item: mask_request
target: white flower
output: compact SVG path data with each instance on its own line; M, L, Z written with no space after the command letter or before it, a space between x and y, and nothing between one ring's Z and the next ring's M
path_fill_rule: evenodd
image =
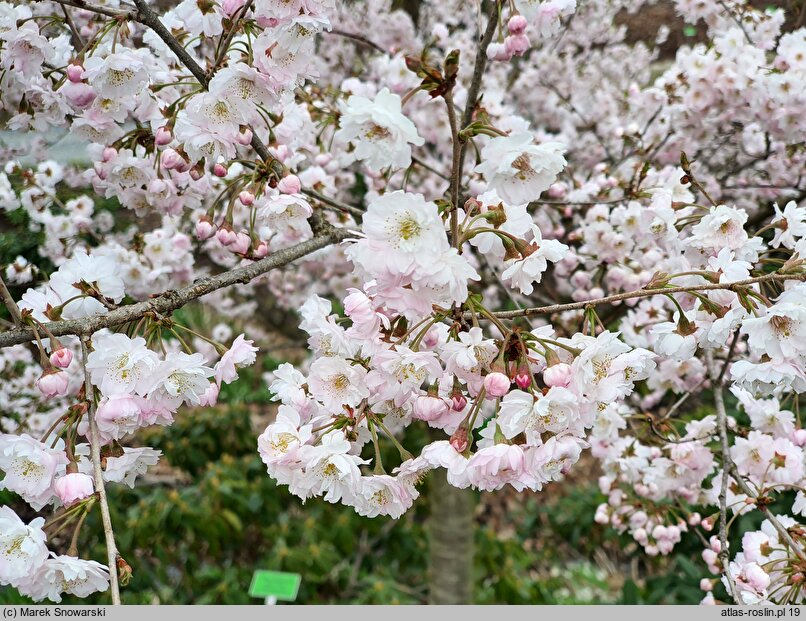
M528 444L539 445L542 441L539 435L546 431L558 433L567 429L578 416L579 398L566 388L556 386L551 388L546 395L535 400L531 394L520 390L511 391L502 400L497 421L502 433L510 439L525 431Z
M333 431L323 435L320 446L305 446L305 473L290 486L290 491L304 498L314 495L318 496L323 494L326 501L334 503L340 501L351 502L358 488L361 476L358 466L367 462L359 457L349 454L352 446L345 438L341 431Z
M303 386L306 381L305 376L297 370L289 363L283 363L272 373L273 379L269 385L269 389L273 394L272 400L287 403L303 402L305 398L305 393Z
M572 364L574 383L579 385L581 393L590 400L605 403L609 403L629 395L633 388L633 382L644 378L649 370L655 366L653 359L655 355L651 352L638 348L633 350L618 339L618 334L605 331L590 341L581 354L575 358Z
M45 522L44 518L37 518L26 525L9 506L0 506L0 584L15 586L34 573L47 559L48 553L46 543L46 536L42 529Z
M51 553L53 557L46 560L26 584L19 587L20 592L38 602L46 598L54 602L61 602L61 594L65 593L84 598L93 593L106 591L109 586L109 573L107 567L93 560L85 560L66 555L58 556Z
M236 143L240 133L241 113L233 102L205 92L190 99L186 105L180 109L174 129L175 139L183 144L184 149L193 163L205 158L214 162L220 157L233 158L236 153Z
M335 357L318 358L311 366L308 380L308 384L311 395L322 403L326 408L335 413L340 413L344 405L356 407L361 401L369 396L369 391L366 385L366 371L362 366L350 364L346 359Z
M121 52L110 54L103 59L96 55L87 57L84 61L84 77L101 98L116 100L132 98L142 92L149 82L149 73L139 54L123 47Z
M149 466L156 465L161 455L161 451L148 447L141 447L137 448L123 447L124 455L117 457L107 457L104 473L104 480L108 482L124 483L133 489L137 476L145 474Z
M760 317L748 317L743 322L740 332L747 335L749 348L760 355L765 354L774 359L806 360L806 285L801 284L782 293L774 305L766 309L766 314Z
M278 194L280 195L266 197L260 200L260 206L258 210L258 216L272 232L278 233L290 240L295 240L310 235L311 229L307 219L312 215L313 211L306 198L301 194Z
M52 487L54 479L57 475L63 473L68 462L64 450L51 449L50 447L26 434L19 435L3 434L0 438L0 468L6 475L0 483L0 489L7 489L17 493L36 509L40 509L55 496Z
M691 230L692 235L689 241L691 245L700 248L714 250L721 250L725 248L732 250L738 250L747 243L748 237L744 227L748 217L746 211L722 205L710 207L709 213L703 217Z
M514 288L518 288L523 294L528 295L533 293L533 283L541 283L542 275L548 267L548 261L555 262L560 261L568 251L568 246L556 240L543 240L541 232L537 226L532 226L533 240L529 246L528 254L520 259L510 260L506 262L507 267L501 275L502 280Z
M732 380L738 385L754 393L767 394L780 393L780 391L789 389L799 393L806 392L806 375L801 367L788 361L781 361L771 360L766 362L754 363L747 360L738 360L732 364L730 372Z
M82 282L92 286L101 295L118 304L124 297L124 284L119 274L119 266L111 257L99 256L90 256L82 251L77 251L50 279L49 286L58 296L64 306L62 313L63 319L75 319L98 314L106 314L107 308L100 301L92 297L78 297L86 295L74 285Z
M774 202L775 215L770 224L775 227L775 233L771 245L776 248L782 245L789 249L793 249L798 240L806 235L806 208L798 206L793 200L785 205L783 212Z
M339 120L340 128L335 134L336 139L355 143L355 156L373 170L379 170L388 166L399 168L409 167L411 160L411 150L409 143L419 146L424 145L424 139L417 134L416 126L401 112L401 98L384 87L373 100L353 94L346 102L339 102L341 115Z
M268 467L278 463L289 464L298 461L298 449L309 441L312 436L312 424L303 425L299 414L294 408L287 405L280 405L275 422L269 425L264 432L258 439L258 449L262 459ZM272 468L269 468L270 474L273 474Z
M196 36L203 34L208 37L214 37L222 34L223 30L222 20L224 16L220 3L215 1L206 2L204 10L197 0L184 0L173 9L176 16L182 21L183 28L192 34Z
M193 404L198 405L209 386L208 378L213 375L213 370L206 366L203 355L199 353L189 354L182 352L169 352L163 361L159 363L153 374L154 380L148 393L149 400L154 397L169 407L178 407L183 401L189 405Z
M254 118L261 119L257 111L257 106L269 109L275 105L277 98L273 91L268 77L247 64L239 62L221 69L214 76L210 82L208 89L210 93L221 99L225 98L236 108L244 123L252 123Z
M549 142L539 145L534 145L532 135L526 132L511 135L492 138L481 152L482 163L475 168L475 172L483 174L491 189L495 190L501 198L512 204L524 204L539 198L540 194L551 186L560 172L564 169L566 162L563 156L565 146L557 142Z
M414 500L419 494L412 484L407 485L400 478L387 475L362 476L353 501L357 514L369 517L376 517L380 515L386 515L396 519L412 506Z
M215 367L215 377L219 384L224 383L230 383L238 378L237 369L252 365L255 361L258 348L253 346L253 341L245 339L245 336L241 333L233 342L229 350L223 354L221 358Z
M364 217L362 229L367 238L380 243L388 251L402 259L397 266L401 271L405 271L411 262L426 261L447 246L447 237L435 203L425 200L421 194L413 194L399 190L376 197L370 204Z
M159 362L158 355L146 347L146 341L140 337L130 338L123 333L97 333L93 338L93 351L89 354L87 364L93 384L98 387L103 395L107 396L115 394L131 394L145 395L152 381L151 375Z
M443 356L448 372L456 373L457 368L465 371L478 373L484 367L490 364L498 352L498 348L493 339L485 339L481 327L474 327L466 332L460 332L458 336L459 341L449 341L443 348Z

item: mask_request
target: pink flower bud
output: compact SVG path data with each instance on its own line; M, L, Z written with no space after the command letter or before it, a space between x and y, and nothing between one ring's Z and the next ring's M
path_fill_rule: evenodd
M201 395L199 404L204 407L208 407L216 405L220 389L216 382L211 382L210 385L203 395Z
M528 21L521 15L513 15L509 20L507 26L508 30L511 35L518 35L523 34L525 30L528 26Z
M253 133L251 129L247 128L236 136L236 142L241 145L248 146L251 142L253 137Z
M530 386L532 378L530 372L522 370L515 376L515 383L520 389L524 390Z
M275 152L276 157L279 161L284 162L288 157L290 153L287 145L281 144L276 147Z
M66 74L69 81L73 83L81 83L84 71L82 66L74 64L69 64L66 69Z
M792 434L792 440L797 446L801 447L806 446L806 429L795 429Z
M162 167L167 170L175 169L185 162L181 155L173 149L169 148L162 152L160 160Z
M702 591L709 592L713 590L713 583L710 579L704 578L700 580L700 588Z
M201 166L197 165L190 169L189 174L191 178L195 181L197 181L203 178L205 174L205 169Z
M300 192L301 188L301 183L299 179L296 175L290 174L280 180L276 188L282 193L287 194L296 194Z
M692 526L696 526L700 524L701 520L701 517L699 513L695 512L690 515L688 519L688 524Z
M609 524L609 517L605 511L599 511L597 510L594 517L594 521L598 524L603 525Z
M65 475L54 482L54 490L57 496L66 507L71 505L78 501L88 497L94 493L93 479L89 475L78 472L74 472Z
M216 232L216 226L206 217L202 217L196 224L196 237L203 241L212 237Z
M425 395L421 395L416 398L413 410L413 416L419 420L432 421L448 413L450 408L444 399L435 396Z
M149 183L148 188L148 192L153 195L159 195L166 191L168 187L165 181L159 178L155 178Z
M272 17L267 17L262 15L257 17L256 21L258 25L262 28L273 28L277 26L279 22L278 18Z
M492 43L488 46L487 53L488 60L501 61L507 61L511 59L512 55L506 49L505 45L500 43Z
M451 406L454 411L460 412L464 410L467 404L467 399L461 394L452 394L451 401Z
M118 151L113 147L105 147L102 153L102 160L104 163L108 162L117 157Z
M449 441L450 444L457 452L462 453L468 448L468 429L464 426L460 426L451 437Z
M171 131L166 127L160 127L155 134L155 144L158 146L164 146L169 145L173 138Z
M530 43L528 37L522 33L517 35L511 35L507 37L504 42L505 51L512 56L522 56L530 47Z
M248 251L251 245L251 239L249 235L243 231L236 234L235 241L230 244L227 248L232 252L238 254L245 255Z
M565 196L567 189L564 183L553 183L549 188L547 192L550 198L561 198Z
M243 7L245 0L224 0L221 6L223 13L228 17L232 17L235 13Z
M36 382L37 387L43 395L48 398L65 396L67 393L69 380L67 374L61 371L52 369L44 372L42 376Z
M246 190L240 192L239 197L241 203L246 206L251 206L254 202L255 198L254 194Z
M257 246L254 251L254 257L260 259L264 258L269 255L269 250L267 242L261 241Z
M498 372L492 372L485 376L484 381L484 386L486 393L489 398L500 397L508 393L510 388L511 383L509 379L505 374Z
M219 242L224 246L228 246L234 243L237 239L237 234L227 225L223 225L216 233L216 237Z
M96 97L95 91L87 84L81 82L77 83L67 82L60 91L65 97L70 104L77 108L84 109L90 106Z
M52 365L58 368L64 369L68 367L73 359L73 355L72 351L63 347L52 352L49 359Z
M701 523L702 528L706 531L711 531L713 528L714 523L712 519L709 517L702 520Z
M215 176L222 178L226 176L228 172L227 167L220 163L216 163L213 168L213 172Z
M559 363L546 368L543 372L543 380L547 387L557 386L562 387L566 387L570 384L572 377L572 370L569 364L563 363Z

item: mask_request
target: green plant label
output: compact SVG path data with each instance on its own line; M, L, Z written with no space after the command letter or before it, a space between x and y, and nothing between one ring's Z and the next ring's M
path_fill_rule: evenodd
M293 573L263 570L256 570L253 575L249 591L250 597L261 598L275 597L277 600L288 601L294 601L297 596L302 575Z

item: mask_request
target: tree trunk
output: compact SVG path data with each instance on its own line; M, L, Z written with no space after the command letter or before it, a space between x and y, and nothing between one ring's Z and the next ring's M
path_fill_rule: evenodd
M473 571L475 526L474 519L475 493L469 489L458 489L448 484L445 469L438 469L432 472L430 484L429 549L429 604L471 604L473 600Z

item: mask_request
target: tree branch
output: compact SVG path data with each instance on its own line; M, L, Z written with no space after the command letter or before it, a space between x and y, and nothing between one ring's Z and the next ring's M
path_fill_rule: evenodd
M331 35L339 36L345 38L353 40L355 42L364 46L372 48L383 54L387 55L390 53L379 45L366 37L362 35L344 31L337 29L333 29L325 32Z
M452 89L446 91L443 95L447 110L452 142L452 158L450 180L450 220L451 244L461 253L461 245L459 233L458 213L459 203L459 190L462 175L461 166L461 157L463 144L460 140Z
M3 279L0 275L0 298L7 308L12 318L15 325L19 327L23 325L21 314L17 305L7 288Z
M77 8L120 20L136 20L137 16L137 11L131 10L114 9L81 0L51 0L57 3L63 5ZM34 0L37 1L44 1L42 0Z
M350 214L360 219L365 215L364 210L354 206L346 204L321 194L313 190L302 188L300 192L326 205L328 205L341 212Z
M636 298L668 294L715 290L733 290L764 282L777 282L790 280L801 281L806 281L806 273L796 274L788 274L770 273L762 276L726 283L714 283L699 285L637 290L584 301L562 304L493 313L496 318L507 319L537 315L547 315L570 310L583 309L589 306L593 306Z
M246 266L239 267L217 275L203 278L177 291L169 290L149 300L121 307L103 315L97 315L81 319L58 321L44 324L54 336L70 335L87 336L101 329L114 327L136 320L149 313L168 314L194 300L219 289L240 283L245 284L258 276L346 238L355 234L347 229L331 228L319 236L286 249L282 249L267 257ZM31 341L35 338L31 328L22 328L0 333L0 348Z
M717 423L720 439L720 445L723 461L723 468L719 498L719 531L720 551L718 556L722 564L722 569L727 580L729 593L737 605L742 603L735 581L730 571L730 565L727 535L727 494L729 473L725 465L730 458L730 448L727 427L727 416L722 392L721 375L717 375L711 350L705 349L705 355L706 365L709 376L713 382L712 386L717 417Z
M81 345L85 375L85 396L89 405L87 413L90 435L91 460L93 465L94 478L96 491L99 497L102 521L107 551L108 567L110 578L110 588L113 605L121 605L118 579L117 562L118 554L106 493L100 454L101 442L95 415L96 411L94 391L87 362L89 353L87 344L89 335L81 340Z
M717 374L712 355L710 351L706 350L706 360L709 376L717 379L712 387L720 435L721 449L723 460L723 473L729 473L736 482L740 489L747 497L756 501L756 507L762 513L775 529L781 538L801 561L806 561L806 554L801 546L794 541L790 534L768 507L766 503L758 502L758 496L743 479L730 455L727 436L727 415L722 393L721 374ZM723 490L720 494L720 530L721 550L720 555L727 550L726 543L722 541L724 516L722 510L724 506L723 492L726 496L725 480L723 475ZM726 564L724 567L730 583L731 579ZM736 603L741 603L737 598Z
M467 93L466 105L462 117L460 130L465 128L471 123L476 106L487 61L487 50L495 33L498 22L499 0L493 0L490 18L481 39L475 58L473 75ZM467 148L466 140L462 145L459 161L458 170L452 172L458 175L461 184Z

